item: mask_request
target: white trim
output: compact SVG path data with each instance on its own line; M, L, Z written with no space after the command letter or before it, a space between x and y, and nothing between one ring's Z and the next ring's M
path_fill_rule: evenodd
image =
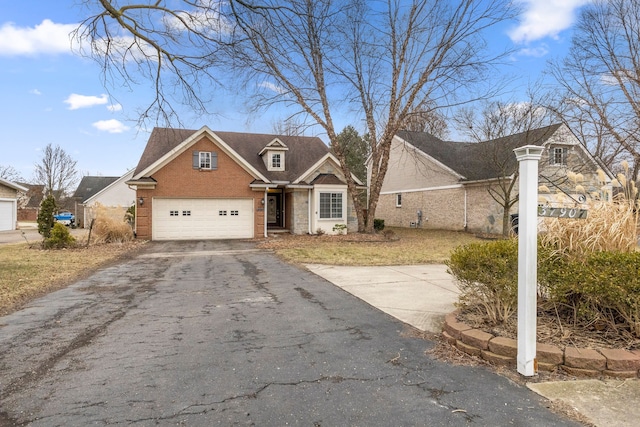
M263 200L262 198L261 204L263 211L264 234L264 237L267 238L268 236L268 225L267 210L266 201L267 203L267 198L269 187L266 187L263 196Z
M204 136L208 137L212 143L218 146L226 154L232 158L244 169L256 179L268 182L270 181L265 177L227 144L217 135L206 126L204 126L192 135L142 171L133 177L133 181L146 176L149 176L165 166L197 142Z
M28 191L28 188L24 187L20 185L4 179L0 177L0 184L6 186L15 190L26 192Z
M92 200L99 197L103 193L107 191L112 187L113 187L124 181L129 180L133 175L134 169L131 169L119 178L96 193L84 201L83 200L82 205L86 206L90 204ZM135 194L134 196L134 202L135 200ZM131 174L131 176L128 175Z
M292 181L292 184L298 184L302 181L311 176L322 164L328 160L334 161L336 167L340 168L340 163L338 159L331 153L327 153L313 165L305 171L296 179Z
M380 192L380 195L385 195L401 193L409 193L416 192L433 191L453 189L462 188L465 186L462 184L455 184L453 185L444 186L438 187L432 187L415 189L405 190L397 190L384 192Z
M290 149L277 137L274 139L265 146L257 155L262 156L265 152L266 151L270 150L277 151L287 151Z

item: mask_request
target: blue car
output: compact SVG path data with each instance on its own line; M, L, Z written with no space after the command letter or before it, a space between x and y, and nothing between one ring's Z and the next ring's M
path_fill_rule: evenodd
M70 226L73 227L75 223L75 217L71 212L67 211L62 211L55 215L54 216L54 220L66 226Z

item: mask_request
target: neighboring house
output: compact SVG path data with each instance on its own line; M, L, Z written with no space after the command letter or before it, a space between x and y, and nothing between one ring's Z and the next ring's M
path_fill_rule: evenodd
M539 184L551 189L547 194L540 194L544 202L559 203L570 201L569 196L582 202L584 194L597 193L610 198L611 173L593 157L565 125L557 124L494 140L477 143L443 141L427 133L402 131L393 138L388 170L384 180L375 216L385 220L385 226L418 227L469 231L496 234L501 234L504 215L503 205L492 198L489 191L497 192L513 183L512 198L517 198L518 188L517 176L518 164L512 149L526 145L537 145L546 148L539 164L540 175ZM583 187L576 190L576 184L567 178L567 171L578 172L583 179L579 184ZM507 217L518 212L517 201L509 211ZM605 172L605 183L598 174L599 169ZM567 197L555 196L560 191Z
M17 214L18 192L28 192L27 188L21 185L0 178L0 231L16 230L17 226Z
M140 238L156 240L178 240L264 237L270 232L287 231L295 234L334 233L336 224L344 224L350 232L357 230L357 219L338 160L318 137L291 136L212 131L206 126L198 130L159 128L153 130L133 176L127 183L136 190L136 235Z
M85 228L89 227L92 220L96 218L97 209L102 206L104 213L116 220L124 220L127 209L135 203L136 193L125 183L133 177L133 168L120 177L111 177L87 176L83 177L73 196L78 202L76 204L76 221L80 221L79 225Z
M43 199L45 191L44 189L44 185L38 184L18 183L27 189L27 191L19 191L18 196L18 221L29 222L36 222L40 206Z

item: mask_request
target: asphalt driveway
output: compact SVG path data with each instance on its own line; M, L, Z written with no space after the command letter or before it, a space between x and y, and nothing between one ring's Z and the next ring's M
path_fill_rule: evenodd
M0 319L0 426L19 425L48 426L125 425L252 425L359 426L382 425L576 425L548 411L546 402L533 392L483 368L452 366L433 360L425 352L433 343L416 337L415 330L307 271L280 261L271 253L256 250L250 241L151 243L138 257L100 271L89 278L31 303L26 309Z

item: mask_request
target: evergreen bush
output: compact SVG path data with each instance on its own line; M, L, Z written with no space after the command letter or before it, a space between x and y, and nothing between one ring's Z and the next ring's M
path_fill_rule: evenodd
M47 249L59 249L71 247L75 245L75 239L70 233L67 227L59 223L55 223L50 232L49 237L45 238L43 242L43 247Z
M57 207L54 197L52 195L48 195L41 203L37 218L38 231L45 239L49 237L52 229L54 225L54 213Z

